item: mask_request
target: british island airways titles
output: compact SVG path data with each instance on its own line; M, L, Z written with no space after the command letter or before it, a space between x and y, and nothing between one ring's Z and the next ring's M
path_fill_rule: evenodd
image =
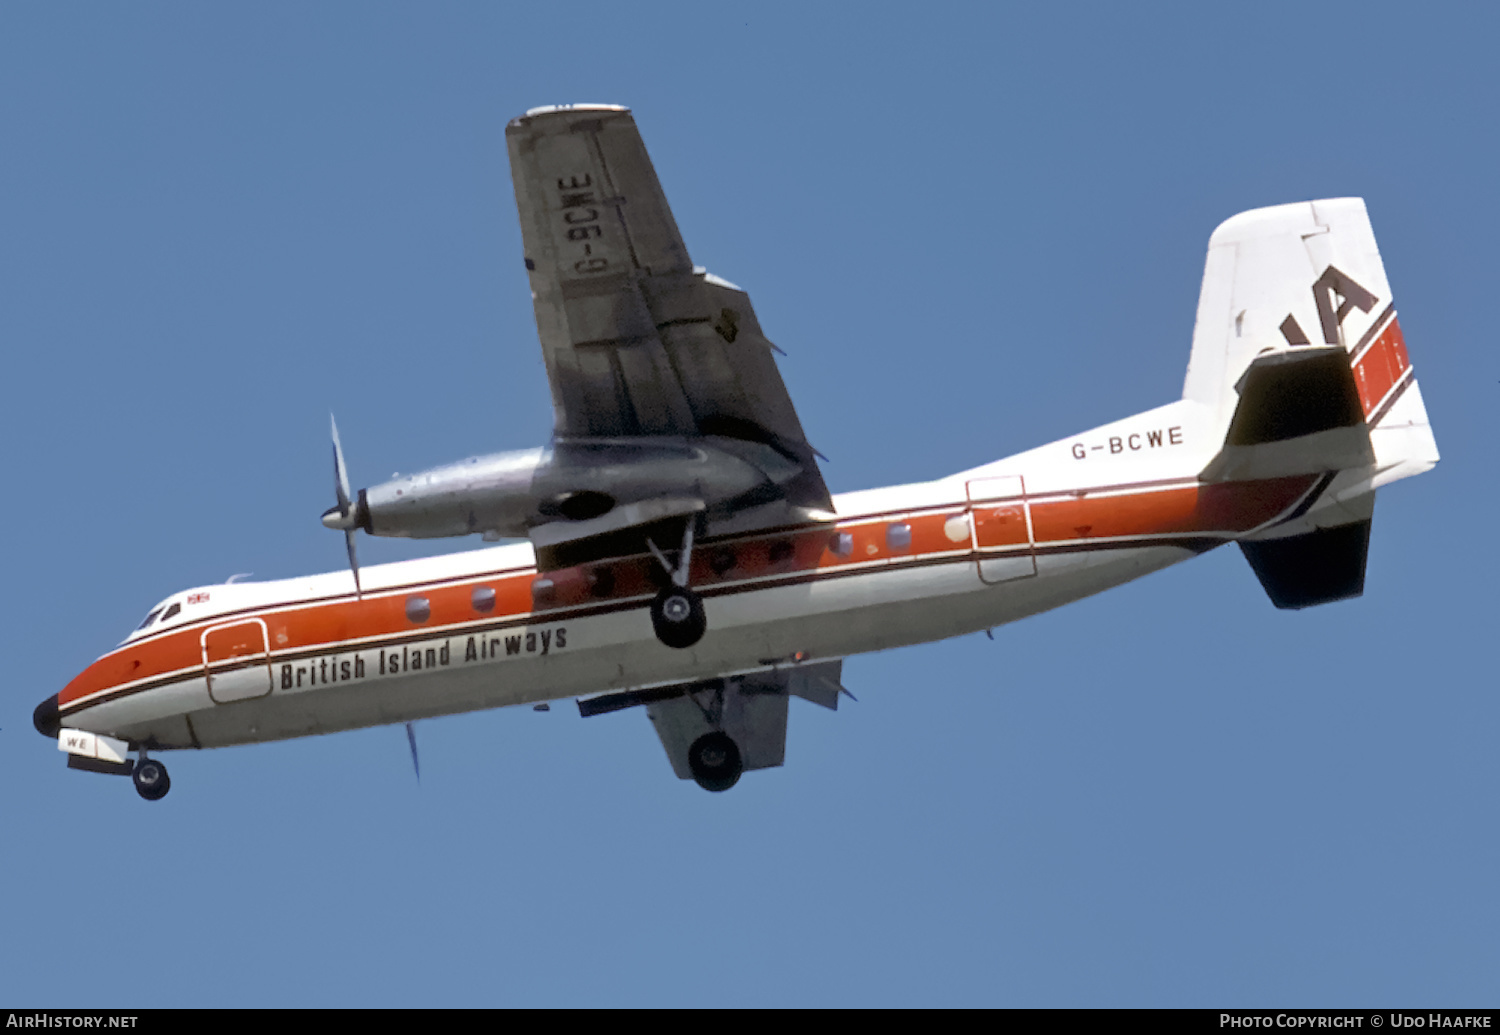
M492 663L514 657L545 656L568 647L568 631L564 625L522 631L480 634L422 641L395 647L328 655L309 659L304 662L280 662L275 665L279 689L292 691L357 681L373 677L402 675L472 663Z

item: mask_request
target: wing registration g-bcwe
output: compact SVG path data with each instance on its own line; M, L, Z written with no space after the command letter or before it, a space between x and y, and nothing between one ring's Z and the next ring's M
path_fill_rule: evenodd
M35 722L76 768L131 776L142 797L160 799L170 783L156 752L277 740L487 708L575 698L583 715L644 706L678 776L724 791L745 771L782 764L790 696L835 709L846 656L985 630L1095 593L1235 541L1276 607L1299 608L1360 595L1376 490L1432 467L1439 459L1365 207L1359 198L1306 202L1243 212L1212 233L1182 398L1161 407L937 481L830 496L747 294L692 263L629 111L613 106L538 108L508 124L507 137L535 313L557 418L550 446L465 461L352 492L334 430L336 501L323 523L345 532L351 571L273 582L205 586L173 594L126 639L36 708ZM524 538L527 542L360 569L354 544L359 530L374 536Z

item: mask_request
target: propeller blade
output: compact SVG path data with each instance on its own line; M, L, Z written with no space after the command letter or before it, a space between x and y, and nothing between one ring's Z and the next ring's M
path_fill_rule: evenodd
M420 770L417 746L414 729L414 723L408 721L405 726L411 752L414 770L419 783L420 781Z
M357 598L362 598L354 532L358 522L351 505L350 485L335 418L330 414L337 507L323 515L324 526L341 529L345 532L347 554L354 580Z
M335 481L336 494L340 515L347 518L350 511L350 486L344 461L335 419L330 414L334 457Z
M357 560L355 537L354 531L350 529L345 531L347 553L355 584L357 598L362 600L362 589L359 576L359 568Z

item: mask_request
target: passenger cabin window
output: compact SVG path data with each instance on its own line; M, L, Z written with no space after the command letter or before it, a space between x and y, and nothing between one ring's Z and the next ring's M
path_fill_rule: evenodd
M616 579L613 570L607 566L602 566L594 569L589 573L588 580L589 591L595 598L608 598L614 594L616 586Z
M552 579L544 577L539 577L532 582L531 589L534 607L548 606L554 602L556 597L556 585Z
M472 593L471 600L472 607L476 612L487 613L494 610L496 602L496 592L494 588L487 586L475 587Z
M903 552L909 550L912 544L912 534L910 524L898 523L890 523L887 527L886 539L888 549L894 552Z
M734 568L737 562L736 554L732 547L726 546L718 546L709 554L709 567L717 575L722 577Z
M409 620L415 623L421 623L427 621L431 613L430 604L427 598L417 596L413 596L406 599L405 611Z

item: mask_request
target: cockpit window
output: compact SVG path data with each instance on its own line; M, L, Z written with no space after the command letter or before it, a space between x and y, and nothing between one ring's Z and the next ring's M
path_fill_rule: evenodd
M137 632L145 629L152 625L161 613L164 608L158 607L150 612L137 628Z
M181 612L181 603L174 602L170 605L162 616L160 620L164 623L177 615Z

